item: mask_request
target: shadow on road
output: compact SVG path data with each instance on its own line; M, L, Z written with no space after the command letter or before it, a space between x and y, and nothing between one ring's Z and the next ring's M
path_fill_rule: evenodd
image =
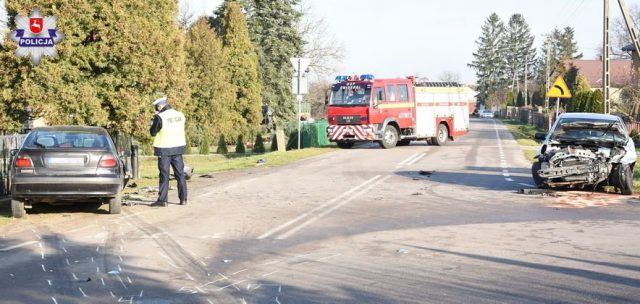
M458 185L470 187L479 188L490 190L516 190L523 187L517 184L518 182L525 183L532 183L532 179L518 176L513 176L509 177L515 182L506 182L504 176L500 173L495 173L491 174L492 170L487 170L487 174L464 172L438 171L423 171L422 175L419 171L402 171L394 172L398 175L409 179L420 180L420 179L434 183L453 185Z

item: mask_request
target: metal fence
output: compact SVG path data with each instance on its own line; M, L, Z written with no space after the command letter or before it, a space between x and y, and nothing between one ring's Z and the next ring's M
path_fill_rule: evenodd
M0 182L1 180L0 189L0 196L5 196L9 194L10 188L9 170L12 159L11 150L14 149L18 149L21 145L26 137L26 134L17 134L13 135L0 135L0 154L1 158L0 167Z
M519 121L523 123L533 125L543 130L548 130L549 126L553 123L554 114L548 114L537 111L529 108L515 107L508 107L505 109L501 109L499 112L499 116L503 118L507 118Z

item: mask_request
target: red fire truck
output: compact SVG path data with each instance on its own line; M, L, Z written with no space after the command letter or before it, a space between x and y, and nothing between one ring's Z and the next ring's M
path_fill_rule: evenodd
M356 142L375 141L383 148L392 148L396 146L408 145L412 140L426 140L433 145L443 145L448 141L467 133L469 126L469 112L470 104L475 105L475 91L456 83L442 82L420 82L413 78L374 79L373 75L366 74L359 76L338 76L328 95L328 122L327 135L330 141L335 142L342 148L351 148Z

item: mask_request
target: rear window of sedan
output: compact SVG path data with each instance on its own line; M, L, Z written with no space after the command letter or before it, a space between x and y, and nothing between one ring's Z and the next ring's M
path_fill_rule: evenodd
M80 148L97 149L109 147L109 142L106 135L92 132L82 131L76 131L48 130L46 131L37 131L31 134L25 141L24 147L29 148Z

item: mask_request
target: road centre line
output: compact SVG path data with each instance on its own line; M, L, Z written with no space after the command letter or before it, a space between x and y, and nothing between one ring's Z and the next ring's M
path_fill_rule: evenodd
M258 239L264 239L270 236L307 217L313 213L324 208L329 205L334 203L351 194L380 178L382 175L377 175L373 177L354 187L348 191L322 204L311 210L306 212L295 218L281 225L276 227L269 231L256 238Z
M418 156L419 155L421 154L419 153L415 153L409 157L396 165L396 168L399 168L403 166L408 162L412 160L413 158Z
M30 241L26 242L3 248L0 249L0 252L4 252L12 250L18 248L30 245L35 243L39 243L39 241Z
M332 207L317 215L296 227L281 235L276 238L280 240L285 239L305 227L311 224L322 217L343 206L347 204L361 195L365 193L375 186L385 181L392 176L389 175L369 185L357 193L351 196L347 199L340 203Z
M406 165L410 165L408 166L415 164L417 162L426 155L425 153L421 153L418 157L407 163Z

